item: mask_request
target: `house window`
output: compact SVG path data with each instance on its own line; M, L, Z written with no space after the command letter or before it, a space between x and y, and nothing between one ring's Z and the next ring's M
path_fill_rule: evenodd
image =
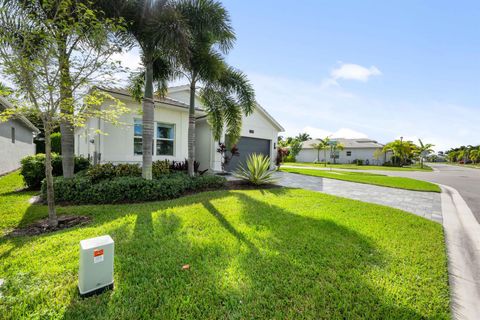
M11 140L14 145L15 142L15 127L11 127Z
M135 119L134 122L134 155L141 155L143 154L142 137L142 127L143 129L142 121L139 119Z
M165 155L174 156L174 150L175 128L173 124L169 124L157 123L156 146L156 155Z
M134 122L134 155L142 155L143 153L143 146L142 135L143 127L142 120L140 119L135 119ZM154 148L154 141L152 138L152 154L153 156Z
M346 156L351 156L351 151L346 151Z

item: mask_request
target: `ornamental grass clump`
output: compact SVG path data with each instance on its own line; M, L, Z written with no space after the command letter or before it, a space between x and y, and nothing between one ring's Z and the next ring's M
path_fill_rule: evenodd
M240 178L246 181L251 184L256 185L260 185L273 183L276 180L273 176L274 171L270 169L271 162L270 161L270 157L255 153L250 155L247 159L246 163L246 167L242 166L235 172L235 176Z

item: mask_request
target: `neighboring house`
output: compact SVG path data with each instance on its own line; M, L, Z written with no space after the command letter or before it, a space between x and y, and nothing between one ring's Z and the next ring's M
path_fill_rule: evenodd
M130 95L127 90L114 88L103 88L103 90L122 101L132 111L119 117L122 124L117 126L99 119L88 119L84 127L75 129L75 154L91 158L95 163L142 163L142 127L141 104L135 101ZM153 161L167 159L171 161L182 161L188 158L188 120L189 86L179 86L170 88L166 98L155 98L154 126L155 125L153 145ZM241 156L234 157L227 169L231 171L237 168L238 164L244 162L248 154L255 152L270 156L273 165L276 155L276 145L278 133L284 130L261 106L257 105L254 113L243 119L241 138L237 144ZM200 170L221 171L221 157L217 150L219 141L214 141L210 126L206 120L206 114L199 98L197 96L196 107L196 159L200 164Z
M0 175L13 171L19 168L21 159L26 156L35 154L35 145L33 141L34 136L40 132L28 119L23 116L18 116L0 124ZM12 108L12 105L4 98L0 96L0 112L3 111L7 108Z
M344 148L343 150L336 150L335 156L329 148L326 152L327 157L326 161L332 163L334 162L334 155L335 157L335 162L345 164L353 163L356 160L362 160L364 164L377 165L381 165L390 160L391 156L390 153L386 154L379 151L383 149L384 145L374 140L362 138L363 139L351 139L338 138L330 140L334 143L342 144ZM324 153L323 149L319 154L320 158L318 160L318 151L313 148L315 144L319 143L319 139L314 139L303 142L302 149L295 159L299 162L325 162Z

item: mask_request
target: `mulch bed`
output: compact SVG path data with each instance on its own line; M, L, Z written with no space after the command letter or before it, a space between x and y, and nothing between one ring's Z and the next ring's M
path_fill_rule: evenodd
M40 220L32 224L25 227L15 229L8 233L7 236L15 237L20 236L31 236L54 232L57 231L74 227L75 226L84 225L88 223L92 220L90 217L84 216L73 216L65 215L58 217L58 224L56 228L51 228L48 224L48 218Z

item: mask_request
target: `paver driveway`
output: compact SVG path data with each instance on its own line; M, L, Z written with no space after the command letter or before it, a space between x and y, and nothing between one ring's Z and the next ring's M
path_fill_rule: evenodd
M442 219L441 208L441 197L439 193L429 192L422 192L391 188L350 182L311 176L282 172L276 172L276 176L278 179L277 184L287 187L300 188L327 193L333 195L374 203L388 206L400 209L441 223Z

